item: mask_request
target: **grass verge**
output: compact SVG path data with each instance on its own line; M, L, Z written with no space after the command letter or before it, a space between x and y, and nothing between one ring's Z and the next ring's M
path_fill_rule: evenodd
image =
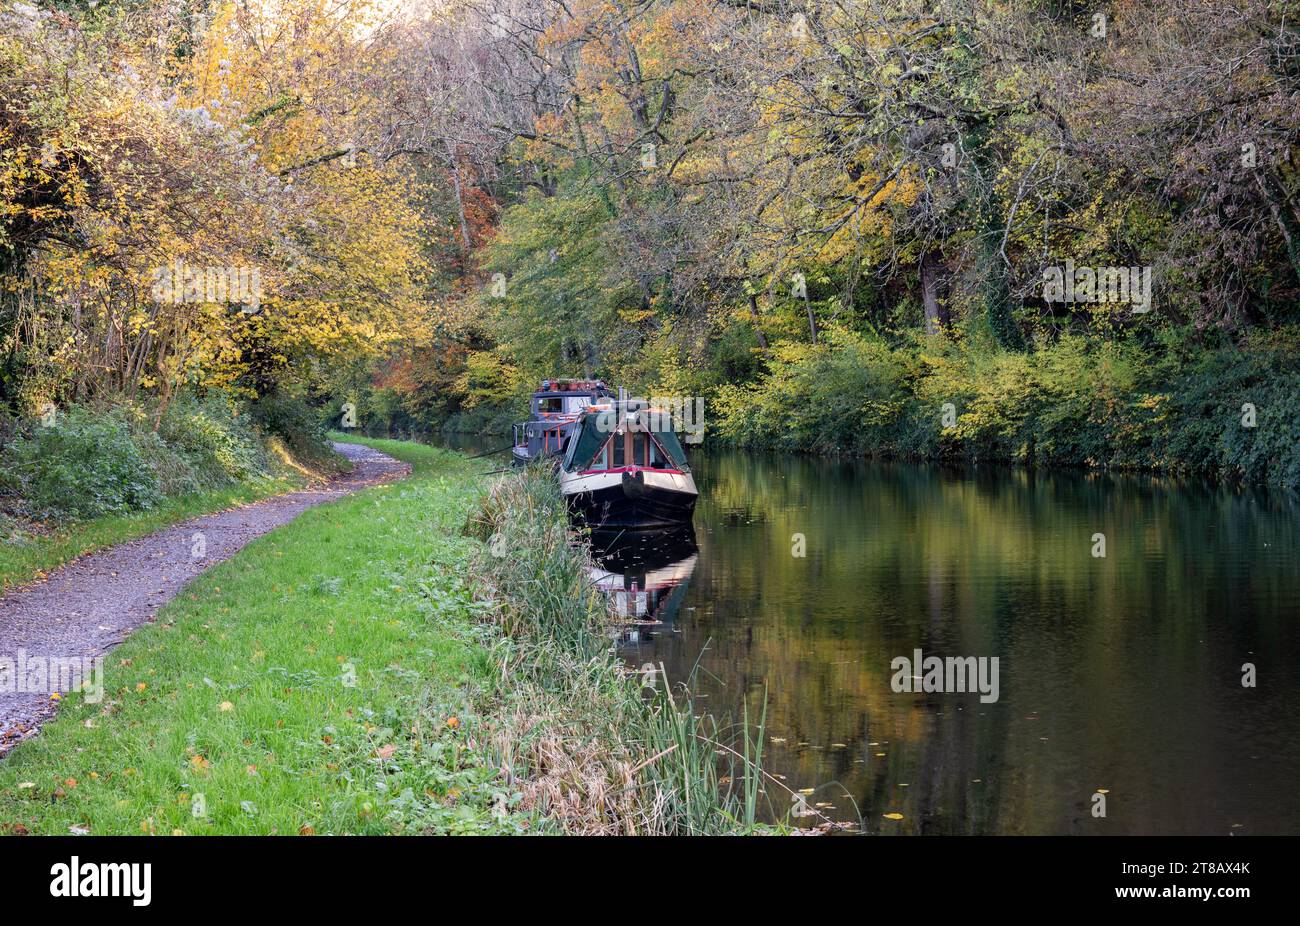
M532 468L522 474L494 482L471 525L488 544L477 552L476 570L489 615L504 630L492 657L501 679L491 711L490 749L520 797L522 807L536 811L571 834L707 835L769 831L757 822L766 786L785 787L760 771L764 718L740 717L735 724L697 711L688 691L628 670L612 645L618 630L606 617L606 603L587 580L592 563L585 548L572 544L562 497L551 474Z
M70 695L54 721L0 762L0 830L12 833L309 833L513 832L525 828L528 819L509 813L508 798L494 784L496 771L473 745L473 694L491 674L483 634L462 569L475 543L460 532L478 487L473 464L452 453L392 442L367 442L413 464L412 478L311 509L291 523L254 541L235 557L205 573L105 660L105 700L97 705Z

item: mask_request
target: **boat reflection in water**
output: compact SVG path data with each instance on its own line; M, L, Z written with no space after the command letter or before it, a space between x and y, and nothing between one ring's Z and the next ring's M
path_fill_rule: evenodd
M621 625L616 634L618 643L633 645L642 642L642 634L652 635L670 630L696 566L698 553L693 525L687 524L673 529L656 531L593 531L591 537L591 550L596 566L589 571L593 585L606 596L610 615Z

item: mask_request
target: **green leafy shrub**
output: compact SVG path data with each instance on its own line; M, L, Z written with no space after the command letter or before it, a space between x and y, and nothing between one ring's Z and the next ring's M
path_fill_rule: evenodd
M1284 332L1271 339L1248 342L1242 350L1230 346L1199 355L1170 375L1160 425L1151 440L1153 457L1180 461L1187 470L1220 472L1247 480L1300 487L1300 351ZM1249 424L1245 406L1253 406L1254 424Z
M29 434L17 436L3 451L3 477L10 488L17 492L28 515L61 519L87 518L109 513L153 508L163 496L160 477L133 438L130 424L121 409L103 413L75 407L60 415L56 424L50 427L36 426Z
M204 487L204 482L190 459L176 447L165 442L160 435L147 426L138 426L133 429L132 439L145 462L157 477L161 493L166 496L182 495L199 491Z
M184 397L170 404L159 423L158 436L167 444L177 449L189 461L201 486L214 487L251 479L267 474L269 461L259 444L248 415L242 414L234 402L221 394L212 394L204 399Z
M832 328L825 333L825 343L816 347L787 341L775 346L766 377L748 386L725 385L718 390L713 405L715 424L724 441L822 453L867 453L889 445L903 410L902 402L907 396L907 358L882 342Z

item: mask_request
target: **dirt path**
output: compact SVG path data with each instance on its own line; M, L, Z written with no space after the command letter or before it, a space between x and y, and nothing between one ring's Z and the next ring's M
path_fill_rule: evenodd
M361 445L335 444L335 448L354 462L353 472L318 486L274 497L240 508L196 518L148 536L86 555L51 572L44 581L10 590L0 598L0 658L17 667L20 658L89 658L101 655L123 641L134 629L151 620L160 607L179 593L193 577L232 556L253 539L292 520L307 509L379 483L395 480L409 473L409 466ZM0 756L19 742L35 734L58 706L48 692L28 693L8 689L31 687L27 684L4 684L0 677ZM202 534L201 557L197 555L196 534Z

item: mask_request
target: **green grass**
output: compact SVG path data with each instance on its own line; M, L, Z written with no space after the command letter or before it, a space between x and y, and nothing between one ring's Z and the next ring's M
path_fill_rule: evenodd
M285 475L281 477L168 499L152 510L127 514L114 514L52 528L49 533L19 533L13 536L0 535L0 591L38 579L46 572L90 552L141 537L191 518L246 504L302 486L306 482L302 477Z
M413 463L413 475L404 482L373 488L309 511L204 574L106 659L105 699L97 706L71 695L41 734L0 760L0 832L66 833L323 833L516 832L528 826L529 816L508 811L511 798L496 784L497 769L475 745L476 696L492 675L486 642L497 631L481 620L466 581L468 556L478 542L461 535L467 512L479 494L478 464L452 453L410 444L349 438Z

